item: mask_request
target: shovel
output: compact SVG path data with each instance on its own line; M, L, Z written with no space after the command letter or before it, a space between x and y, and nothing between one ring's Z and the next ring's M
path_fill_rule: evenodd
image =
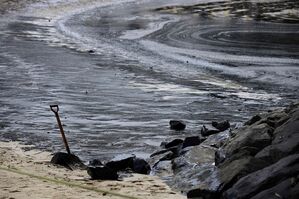
M56 117L57 121L62 137L66 150L68 154L71 154L68 144L67 140L65 136L63 128L60 120L59 115L58 113L59 109L58 105L50 105L51 110L53 111Z

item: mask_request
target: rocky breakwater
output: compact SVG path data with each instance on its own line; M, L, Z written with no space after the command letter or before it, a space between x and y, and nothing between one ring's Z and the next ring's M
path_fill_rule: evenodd
M205 126L202 133L205 137L199 135L201 142L197 146L180 147L178 152L168 162L172 177L169 181L174 187L186 193L189 198L216 199L243 199L252 198L256 199L263 198L299 198L299 104L295 104L283 109L270 111L254 116L240 127L223 131L213 129L209 131ZM159 162L154 168L159 170ZM175 141L181 146L183 142ZM213 132L211 136L209 132ZM173 150L168 150L172 153Z

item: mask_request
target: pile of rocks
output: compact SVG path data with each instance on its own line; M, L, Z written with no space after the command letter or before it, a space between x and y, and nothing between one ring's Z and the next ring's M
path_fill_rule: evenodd
M236 198L240 199L251 198L257 199L274 198L299 198L299 104L295 104L283 109L272 111L255 116L248 121L241 127L228 131L220 132L214 131L215 134L208 136L207 128L203 128L202 134L209 137L205 138L201 137L201 141L199 145L184 148L180 146L185 142L180 143L176 155L171 157L169 163L172 170L172 182L175 187L187 193L188 198L219 199L217 198L232 199Z

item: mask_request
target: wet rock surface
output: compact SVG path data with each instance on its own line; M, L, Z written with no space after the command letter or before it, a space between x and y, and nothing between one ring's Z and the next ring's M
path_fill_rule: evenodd
M194 146L182 147L186 139L197 138L194 136L185 139L179 138L163 144L164 152L170 152L166 155L168 158L168 166L161 167L157 166L153 170L163 169L172 171L164 174L172 176L169 184L187 194L187 198L195 198L212 199L223 198L227 199L268 198L297 198L299 193L298 179L299 173L299 155L298 151L299 139L299 104L295 104L283 109L279 109L262 113L252 118L241 127L230 129L223 128L225 131L214 134L208 135L204 138L200 135L196 137L201 141ZM157 175L161 175L163 177L163 172L156 171ZM161 150L155 155L162 155ZM212 126L217 126L214 121ZM167 143L170 147L166 149Z

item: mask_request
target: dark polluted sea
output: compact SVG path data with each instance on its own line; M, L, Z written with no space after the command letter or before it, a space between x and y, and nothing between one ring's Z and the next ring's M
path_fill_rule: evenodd
M0 22L0 140L16 140L31 144L38 148L53 151L63 150L63 146L54 115L49 108L49 104L58 104L60 108L59 113L71 150L85 160L96 158L107 160L127 156L134 154L145 159L159 146L162 141L199 134L202 125L214 121L228 120L234 125L244 121L253 115L262 111L281 107L298 100L299 76L299 4L296 0L282 1L251 1L247 0L221 1L183 1L175 0L116 1L102 2L82 8L79 0L64 3L53 1L37 3L21 12L2 15ZM180 119L186 122L187 128L182 132L170 131L168 122L172 119Z

